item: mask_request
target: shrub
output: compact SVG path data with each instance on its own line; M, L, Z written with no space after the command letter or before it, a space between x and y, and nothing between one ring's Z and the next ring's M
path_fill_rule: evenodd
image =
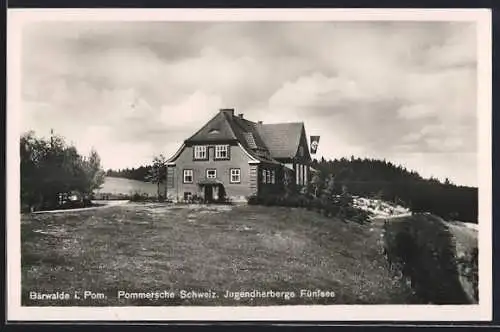
M130 198L131 201L136 202L143 202L148 200L148 196L144 194L138 193L140 192L134 192Z
M479 299L478 298L478 248L474 247L471 251L467 252L465 256L458 259L457 260L458 267L461 273L467 280L472 286L473 290L473 296L476 303Z
M316 212L321 212L322 208L323 208L321 200L318 198L315 197L311 199L311 203L310 203L313 210L318 211Z
M369 214L352 206L352 197L345 195L340 195L337 197L328 197L326 194L319 198L310 195L294 194L290 194L288 195L262 195L258 196L254 195L250 196L247 201L249 205L279 206L290 207L298 207L316 211L327 217L338 217L352 220L358 223L362 224L369 220Z
M304 207L306 208L310 206L310 199L305 196L301 195L300 195L297 200L298 202L298 206L300 207Z
M253 195L249 197L248 196L247 203L250 205L258 205L259 203L259 201L258 196Z

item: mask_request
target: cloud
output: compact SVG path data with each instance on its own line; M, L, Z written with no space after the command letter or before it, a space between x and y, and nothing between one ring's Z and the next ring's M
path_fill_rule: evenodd
M47 134L51 127L85 150L92 143L99 152L106 167L132 167L148 162L153 154L173 154L182 142L213 116L221 107L233 107L251 120L268 122L289 121L305 121L307 133L321 135L319 155L327 158L357 155L398 160L423 173L431 170L437 177L453 173L457 182L473 181L476 168L474 157L476 150L476 31L474 25L466 23L424 22L246 22L235 23L101 22L54 22L35 24L24 29L23 37L22 70L23 127ZM438 158L437 156L462 156L468 160L462 168L451 164L455 157Z

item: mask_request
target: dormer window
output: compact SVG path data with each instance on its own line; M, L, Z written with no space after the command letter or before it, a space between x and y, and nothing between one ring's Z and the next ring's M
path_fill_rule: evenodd
M215 148L215 159L229 159L229 145L216 145Z
M210 134L217 134L221 132L217 129L215 128L214 128L210 130L209 133Z
M198 145L193 147L194 151L194 159L197 160L208 160L207 147L207 146Z

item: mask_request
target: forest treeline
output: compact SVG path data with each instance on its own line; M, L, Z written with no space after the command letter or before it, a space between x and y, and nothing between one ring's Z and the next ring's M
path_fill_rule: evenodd
M442 182L435 178L425 179L416 172L408 170L404 167L384 160L353 158L345 158L330 160L314 160L312 166L320 171L323 179L332 174L338 191L343 187L351 194L367 197L372 197L394 202L409 208L415 212L429 212L447 219L453 219L477 223L478 205L478 189L474 187L461 186L453 184L447 179Z
M106 176L115 177L119 177L124 178L141 181L147 181L149 175L153 167L152 165L148 165L144 166L141 166L137 168L127 168L115 170L109 169L106 172Z

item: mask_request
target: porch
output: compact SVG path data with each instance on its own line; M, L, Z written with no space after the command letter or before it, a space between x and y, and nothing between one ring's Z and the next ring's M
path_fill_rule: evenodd
M203 179L198 182L199 192L203 202L206 203L218 203L226 201L226 194L223 182L219 180L215 179Z

